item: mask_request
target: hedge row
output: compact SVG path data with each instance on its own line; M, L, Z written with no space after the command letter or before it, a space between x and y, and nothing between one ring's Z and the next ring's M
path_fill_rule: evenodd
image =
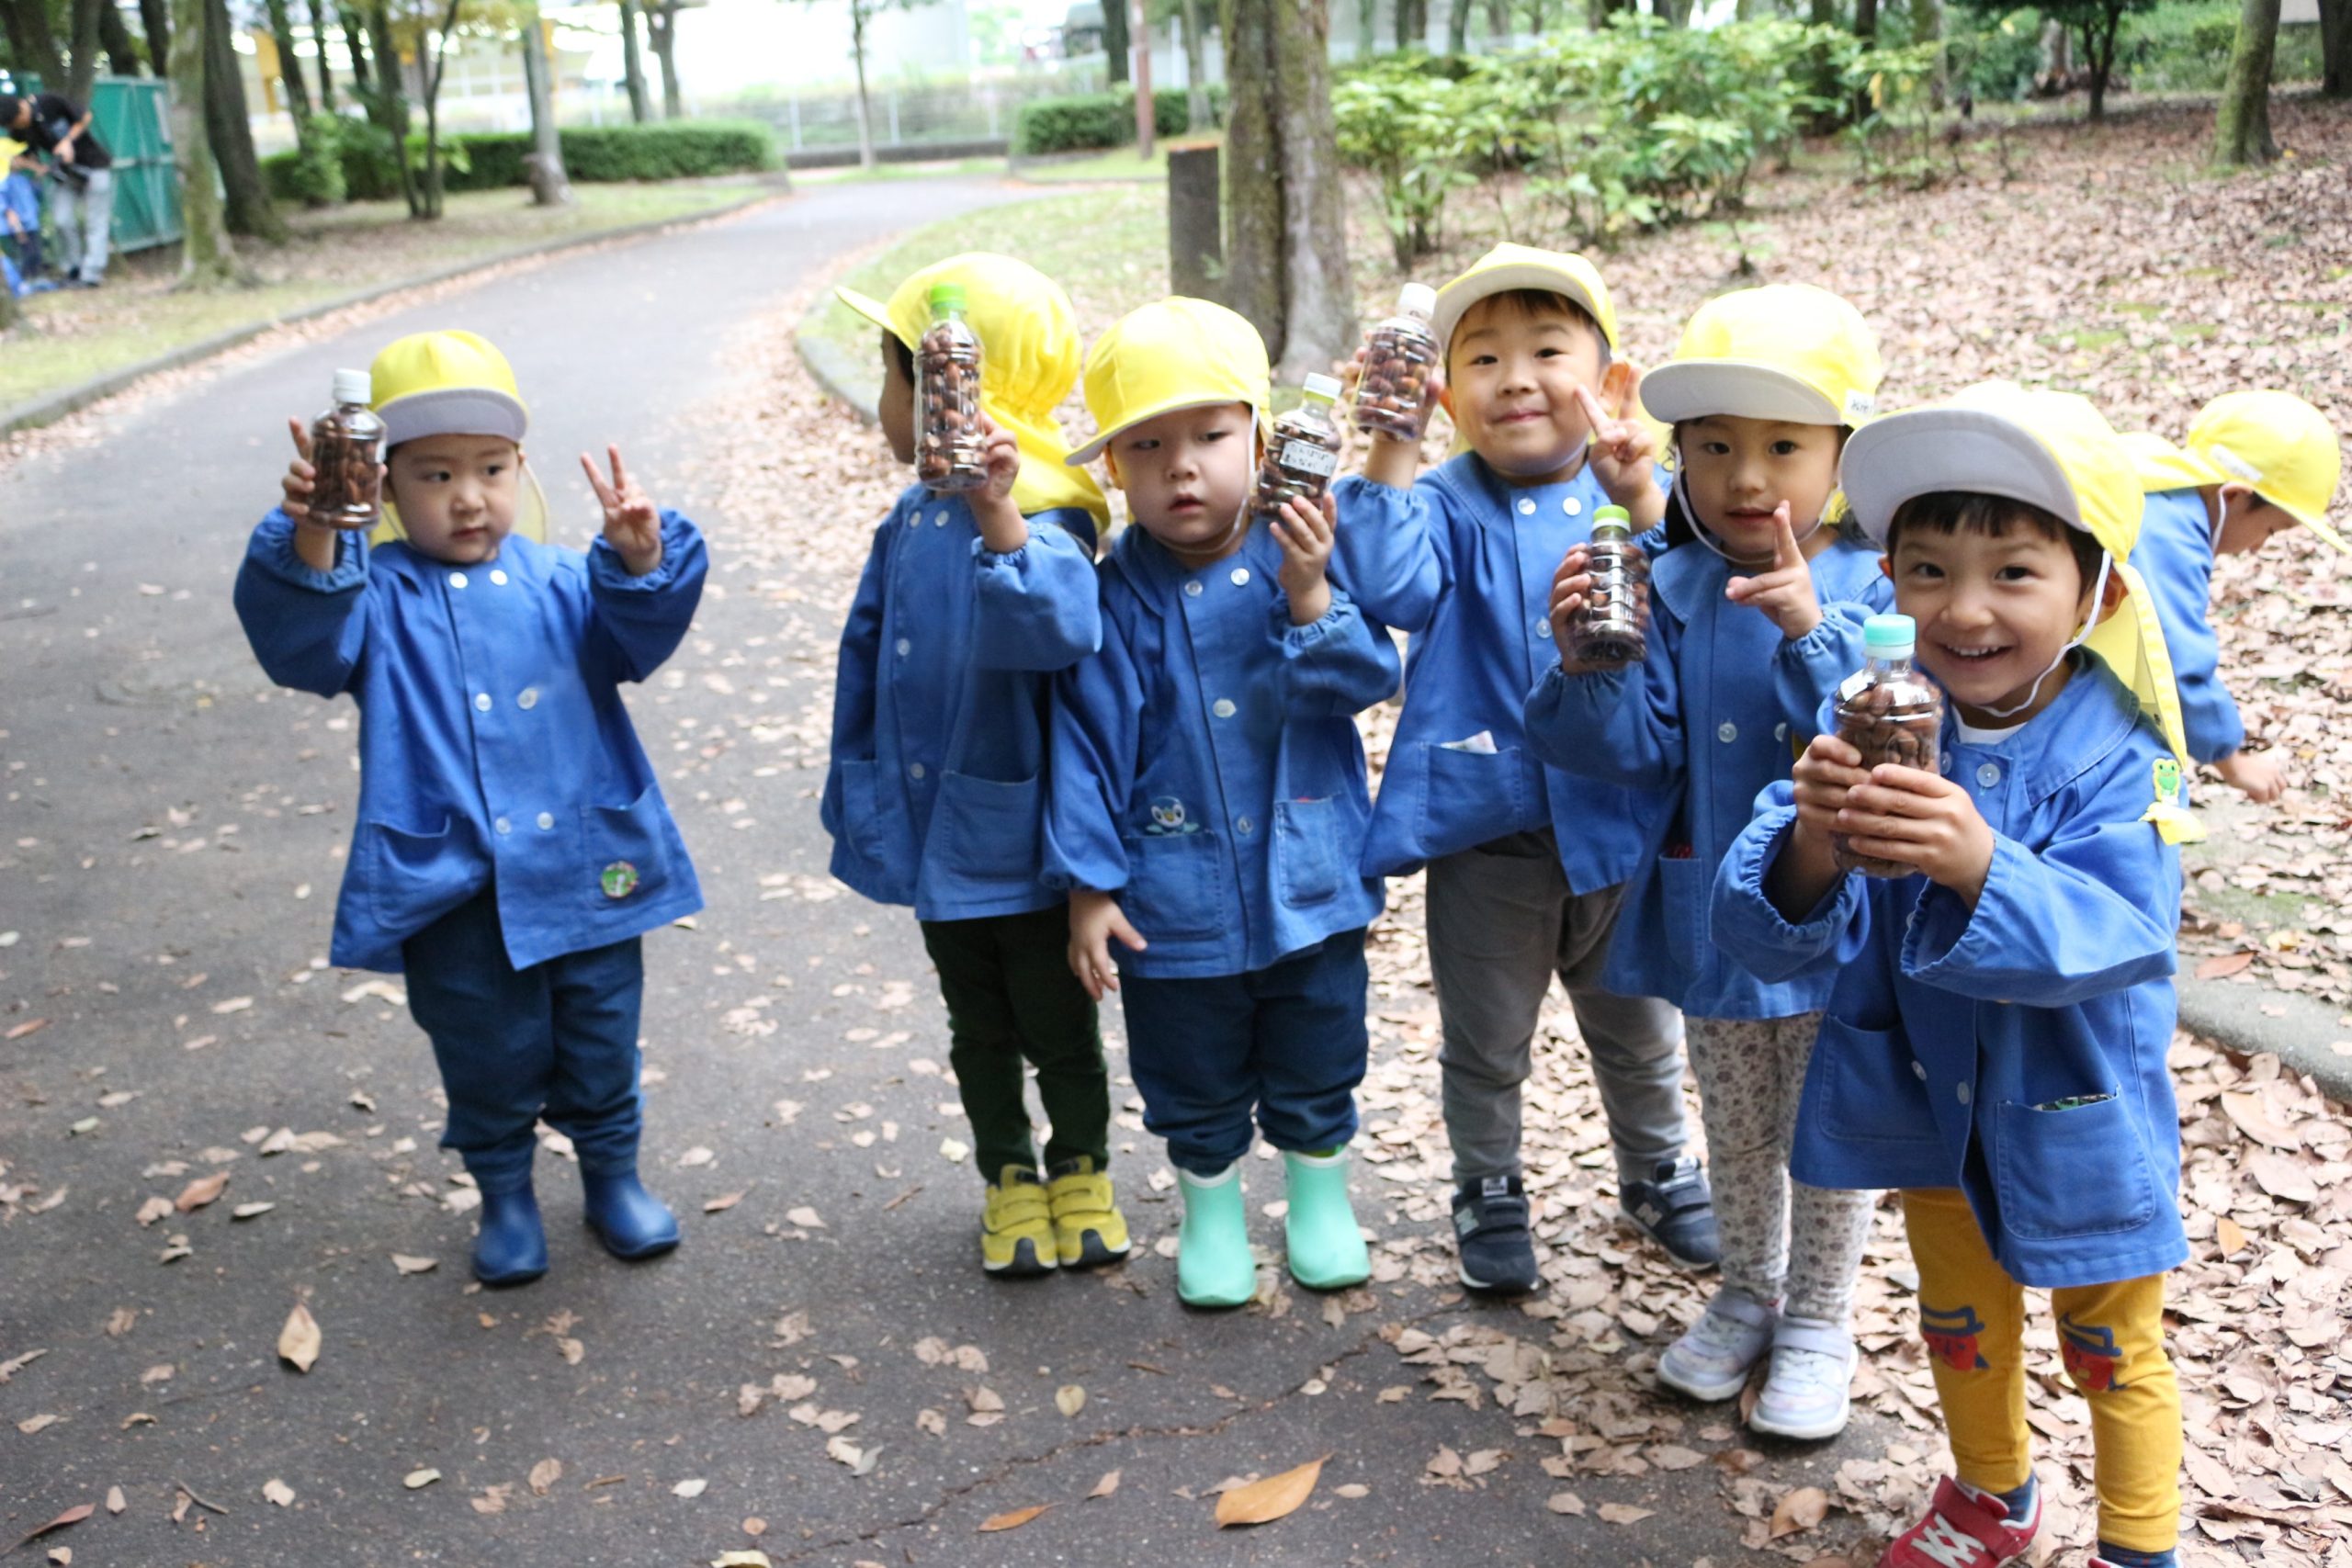
M639 125L563 129L559 135L567 172L572 180L592 183L670 180L776 168L782 161L772 128L760 121L710 119ZM533 139L526 132L461 133L443 138L444 189L454 192L526 186L526 162ZM398 169L390 160L390 136L360 121L349 120L337 132L337 150L350 197L365 199L398 195ZM273 194L289 200L311 197L297 152L283 152L262 161ZM421 171L426 152L423 133L411 133L407 149L411 166Z
M1133 89L1122 88L1112 92L1036 99L1024 104L1018 112L1012 149L1015 155L1033 156L1060 152L1107 149L1134 143L1136 109ZM1162 136L1183 135L1189 125L1186 94L1180 89L1156 93L1153 106L1156 134ZM1220 123L1224 118L1228 96L1223 84L1212 84L1207 90L1212 114Z

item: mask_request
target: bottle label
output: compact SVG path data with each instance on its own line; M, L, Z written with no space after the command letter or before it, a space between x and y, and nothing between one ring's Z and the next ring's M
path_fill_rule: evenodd
M1280 466L1291 471L1328 477L1336 472L1339 455L1316 443L1295 438L1284 442L1277 459Z

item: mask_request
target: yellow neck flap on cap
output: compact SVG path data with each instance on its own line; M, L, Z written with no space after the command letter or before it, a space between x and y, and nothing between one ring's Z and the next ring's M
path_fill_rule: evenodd
M1078 379L1081 346L1068 296L1058 284L1025 262L1002 254L977 252L954 256L912 273L899 285L886 304L845 287L835 289L842 302L915 352L930 321L929 296L935 285L956 285L965 290L966 319L982 343L980 404L991 421L1014 434L1022 457L1012 499L1024 514L1064 507L1085 509L1101 526L1109 518L1108 502L1091 475L1068 466L1069 447L1054 413Z
M508 361L496 347L477 334L457 329L415 333L395 341L378 355L370 369L372 406L387 424L387 449L423 436L440 434L495 435L514 441L520 451L529 415ZM548 540L549 507L534 468L526 462L521 469L519 503L513 531L541 544ZM387 496L382 520L369 536L374 545L404 538L394 502Z

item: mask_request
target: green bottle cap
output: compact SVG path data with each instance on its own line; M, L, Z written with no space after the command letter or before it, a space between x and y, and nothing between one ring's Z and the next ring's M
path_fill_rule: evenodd
M1633 533L1629 513L1624 508L1613 505L1605 505L1596 509L1593 514L1593 532L1596 538L1606 533L1615 536L1630 536Z
M929 294L929 306L934 320L947 313L962 314L966 308L966 295L963 286L956 284L942 283L933 287Z

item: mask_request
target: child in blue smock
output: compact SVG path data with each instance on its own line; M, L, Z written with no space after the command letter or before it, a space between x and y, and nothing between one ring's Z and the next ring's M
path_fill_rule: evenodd
M44 269L40 163L22 143L14 141L0 140L0 223L5 223L6 235L15 245L18 258L17 272L27 285L40 278Z
M2181 1399L2163 1343L2164 1274L2188 1255L2177 1201L2179 1133L2168 1071L2181 874L2177 841L2195 833L2178 802L2181 738L2153 605L2128 563L2142 502L2130 457L2096 411L2078 397L1988 382L1940 404L1866 423L1848 441L1841 482L1857 521L1885 549L1898 611L1887 633L1915 638L1917 663L1948 696L1939 770L1876 766L1835 733L1818 735L1725 858L1714 885L1715 939L1769 985L1818 973L1834 976L1799 1115L1792 1174L1825 1188L1902 1189L1925 1339L1958 1473L1939 1483L1927 1516L1887 1549L1881 1568L1990 1568L2027 1551L2041 1519L2026 1418L2025 1289L2047 1289L2067 1373L2089 1404L2100 1564L2171 1568L2180 1522ZM2078 643L2101 615L2120 624L2132 685ZM1838 871L1831 840L1841 834L1857 854L1917 869L1888 879Z
M483 1198L473 1270L486 1285L519 1284L546 1271L547 1248L531 1180L540 1118L571 1139L581 1168L588 1222L610 1252L631 1260L671 1250L680 1238L673 1214L639 1182L640 936L701 907L696 877L618 693L669 658L690 626L707 568L703 541L691 522L648 501L613 448L609 483L582 457L605 513L604 535L585 555L542 545L545 505L521 454L528 413L505 359L471 333L436 331L398 340L377 356L371 374L375 407L387 426L385 499L395 518L380 541L311 518L310 444L299 423L283 502L254 529L233 596L254 654L277 683L329 697L349 693L361 708L359 804L330 951L335 964L403 973L412 1013L431 1038L450 1107L442 1145L458 1150Z
M1625 884L1647 863L1663 803L1653 794L1544 768L1522 738L1525 697L1556 661L1549 624L1553 578L1568 547L1589 541L1596 508L1624 506L1637 532L1653 528L1665 513L1649 436L1628 420L1639 371L1617 355L1617 324L1605 283L1585 257L1503 244L1440 290L1431 323L1444 348L1444 397L1457 433L1457 456L1417 479L1419 444L1373 435L1364 474L1338 482L1341 559L1366 614L1410 632L1404 708L1389 751L1363 863L1369 875L1402 875L1426 864L1426 932L1442 1026L1442 1100L1453 1165L1453 1213L1462 1280L1472 1289L1510 1294L1541 1284L1521 1165L1521 1095L1542 1010L1555 976L1566 987L1591 1062L1614 1153L1620 1215L1687 1269L1716 1262L1716 1229L1705 1174L1687 1153L1679 1020L1663 1000L1611 993L1601 981Z
M2245 727L2220 670L2217 640L2210 619L2211 580L2216 556L2253 553L2278 533L2301 524L2342 552L2352 548L2324 519L2343 468L2338 436L2317 408L2286 391L2256 390L2225 394L2204 406L2191 424L2184 449L2148 434L2129 436L2146 492L2145 510L2132 560L2153 591L2174 666L2190 756L2256 802L2275 802L2286 787L2280 770L2267 756L2247 750Z
M1855 1354L1849 1315L1871 1196L1789 1183L1789 1142L1829 975L1765 984L1709 941L1707 909L1714 870L1767 784L1787 777L1795 750L1812 737L1821 705L1862 661L1862 621L1892 598L1874 545L1830 518L1846 434L1869 414L1882 369L1874 335L1853 306L1818 288L1774 285L1720 296L1693 315L1673 360L1645 376L1639 393L1651 416L1672 425L1677 473L1673 498L1695 542L1668 550L1654 562L1645 658L1629 668L1592 669L1568 662L1569 628L1590 586L1586 547L1570 548L1555 588L1551 614L1563 657L1527 700L1530 746L1554 768L1671 800L1659 852L1631 883L1602 983L1619 993L1661 997L1682 1010L1707 1140L1721 1244L1722 1282L1697 1322L1659 1358L1658 1381L1694 1400L1732 1399L1769 1352L1771 1369L1748 1421L1757 1431L1795 1439L1829 1438L1845 1427Z
M1369 1257L1349 1198L1347 1145L1358 1125L1353 1096L1367 1058L1365 929L1382 908L1380 881L1359 869L1370 808L1365 757L1351 716L1394 693L1398 670L1392 644L1334 580L1329 512L1287 502L1276 519L1255 522L1249 512L1269 389L1267 356L1258 332L1230 310L1174 298L1128 314L1090 349L1083 386L1101 434L1072 461L1102 454L1134 520L1100 568L1103 649L1057 681L1046 861L1048 880L1070 890L1069 964L1091 993L1122 990L1134 1081L1180 1175L1179 1296L1195 1307L1239 1306L1256 1289L1238 1165L1258 1128L1285 1159L1288 1269L1310 1289L1341 1289L1368 1277Z
M1049 674L1091 654L1100 639L1092 552L1108 507L1093 481L1070 467L1054 412L1076 379L1080 344L1063 290L1024 262L975 252L916 271L883 303L844 288L839 297L880 329L885 377L879 423L897 460L916 457L915 349L931 321L933 289L955 289L983 347L979 406L989 429L988 485L957 494L911 485L880 524L842 637L822 821L833 838L832 874L869 899L912 906L939 979L951 1031L950 1058L986 1186L980 1239L984 1270L1007 1279L1107 1263L1126 1255L1130 1242L1107 1169L1110 1102L1095 1004L1067 969L1067 897L1041 881ZM1041 1167L1023 1093L1029 1066L1051 1129Z

